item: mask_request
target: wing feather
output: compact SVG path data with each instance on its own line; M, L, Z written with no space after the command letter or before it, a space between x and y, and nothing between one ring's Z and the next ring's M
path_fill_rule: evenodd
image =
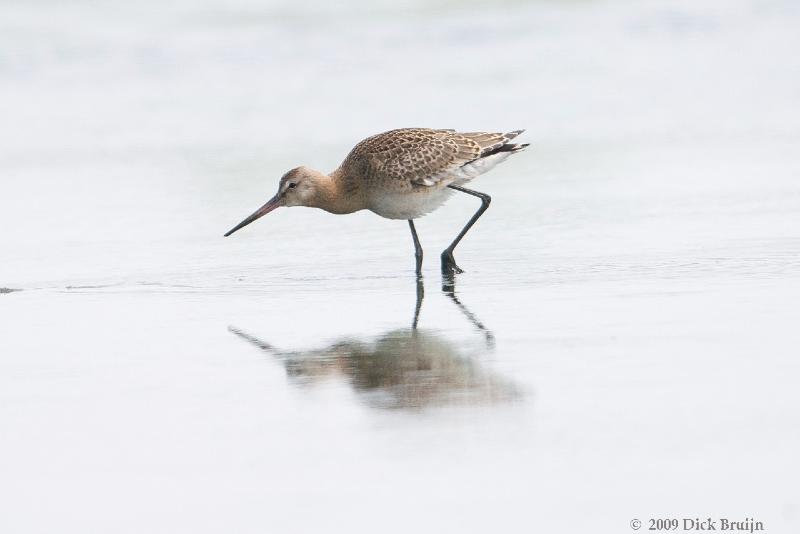
M452 130L440 130L421 128L407 128L386 132L366 139L354 147L341 166L346 170L358 170L367 181L397 181L410 187L417 186L434 186L450 172L479 157L481 153L481 147L479 143Z
M505 133L483 132L469 132L463 133L450 129L404 128L389 131L368 138L356 145L347 156L338 171L347 176L357 176L369 185L390 182L401 188L410 189L417 187L433 187L443 182L450 183L462 177L466 165L501 151L512 151L528 145L511 145L509 141L520 134L522 130Z

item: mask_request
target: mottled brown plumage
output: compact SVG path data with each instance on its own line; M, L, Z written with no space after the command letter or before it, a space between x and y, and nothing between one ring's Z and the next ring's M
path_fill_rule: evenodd
M481 132L461 133L451 129L406 128L389 131L367 138L354 147L337 170L332 175L343 180L365 183L372 185L378 183L403 188L419 185L432 186L445 177L448 171L454 171L465 164L483 157L505 145L522 131L516 131L505 134ZM515 150L528 145L513 145ZM432 177L440 177L432 182Z

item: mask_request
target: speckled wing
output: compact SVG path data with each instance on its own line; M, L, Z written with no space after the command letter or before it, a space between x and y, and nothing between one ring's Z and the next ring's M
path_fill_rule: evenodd
M348 170L354 170L369 182L393 182L402 187L425 186L434 186L447 178L450 173L481 156L482 148L480 141L452 130L442 130L419 128L408 128L389 131L369 138L356 145L341 166Z

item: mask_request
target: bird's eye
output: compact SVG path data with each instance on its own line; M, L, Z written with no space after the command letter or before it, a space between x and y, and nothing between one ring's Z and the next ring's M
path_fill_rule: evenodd
M293 182L291 182L288 184L288 188L291 189L296 188L297 184Z

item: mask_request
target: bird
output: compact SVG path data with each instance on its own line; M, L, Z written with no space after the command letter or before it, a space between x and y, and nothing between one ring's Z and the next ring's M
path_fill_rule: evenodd
M456 191L480 198L481 205L448 247L441 253L441 271L447 275L465 272L455 263L454 250L465 235L490 205L491 197L487 194L464 187L468 182L490 170L510 156L525 149L529 144L511 142L525 130L517 130L505 133L491 132L459 132L453 129L399 128L368 137L354 146L338 168L328 174L303 166L290 169L280 179L277 193L262 206L226 233L227 237L279 207L305 206L321 209L334 214L347 214L367 209L384 218L408 221L414 244L417 276L421 276L423 251L413 220L437 210Z

